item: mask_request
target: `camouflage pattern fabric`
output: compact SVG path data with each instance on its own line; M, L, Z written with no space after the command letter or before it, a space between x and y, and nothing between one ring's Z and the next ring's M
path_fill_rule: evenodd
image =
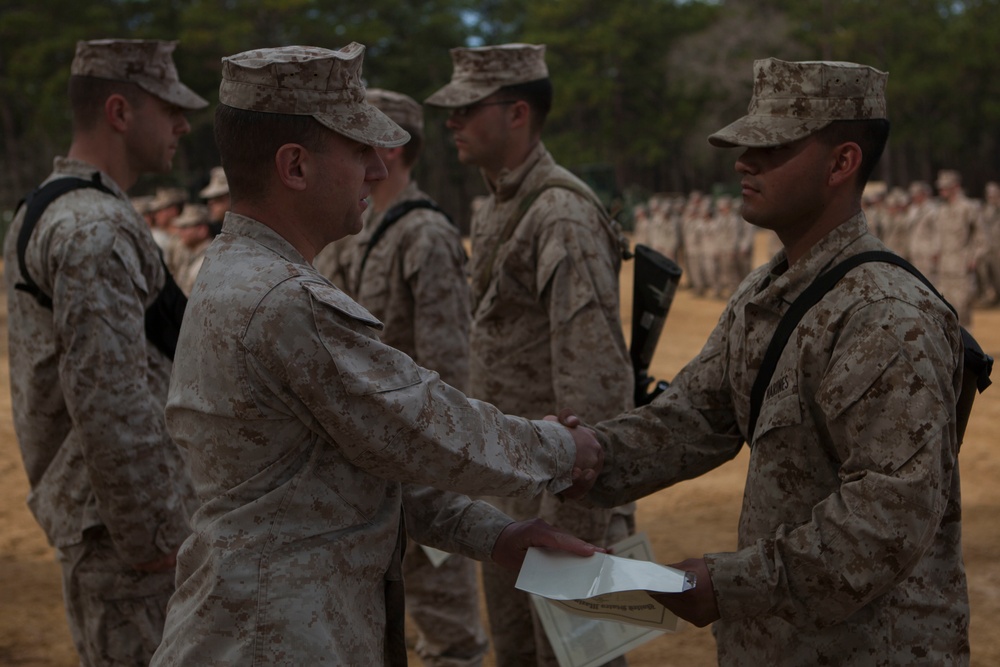
M319 47L295 46L251 50L222 59L222 81L219 94L220 103L239 109L269 113L310 116L333 131L363 144L379 147L393 147L405 144L411 136L374 105L367 103L361 74L365 47L356 41L336 51Z
M943 295L958 311L961 323L966 326L971 325L974 290L975 264L980 255L988 246L981 224L981 204L960 194L951 201L943 201L937 208L937 228L939 260L938 267L938 281L936 285Z
M175 550L190 532L187 519L195 501L180 453L169 437L162 417L172 363L145 338L144 312L164 284L163 267L148 228L119 187L103 172L100 180L116 197L90 189L73 191L53 202L39 219L26 252L27 270L43 291L53 297L53 310L43 308L29 294L13 289L21 281L16 246L24 212L18 214L7 234L4 249L4 279L8 290L10 374L15 429L31 489L27 503L52 545L64 551L82 544L88 529L107 530L111 547L100 554L114 560L105 567L128 571L131 564L154 561ZM132 626L104 625L116 636L95 638L76 624L72 631L86 665L93 650L79 642L108 645L158 641L156 622L136 612ZM108 579L80 579L70 570L65 590L92 600L107 600L110 592L100 588ZM51 179L68 176L89 179L99 170L81 161L56 158ZM66 599L69 610L81 601ZM123 588L119 602L131 595ZM91 605L88 615L100 613ZM71 625L80 622L70 613Z
M969 665L969 605L961 549L960 489L955 424L955 398L960 386L962 344L956 317L914 278L897 267L872 262L852 271L802 320L777 367L763 403L750 458L736 552L705 555L722 618L714 625L720 665ZM862 214L835 228L787 271L783 252L741 284L700 354L675 377L669 389L652 404L595 426L609 450L604 470L589 498L606 505L632 500L715 467L735 456L745 439L751 388L772 332L791 302L826 268L856 253L885 248L869 234Z
M782 145L808 136L837 120L886 119L887 113L884 91L888 74L864 65L844 62L788 62L773 58L755 60L753 67L754 90L747 114L709 137L709 143L719 147L764 147Z
M360 265L374 230L378 228L386 211L403 202L430 199L413 181L378 214L371 206L365 212L364 231L348 239L351 294L383 324L380 341L410 355L419 365L438 372L443 381L465 392L468 382L468 335L470 316L469 287L465 271L466 257L457 228L443 215L431 209L414 209L395 222L372 249L361 276ZM419 629L417 652L427 667L474 667L481 664L489 644L480 620L477 566L469 559L454 554L436 568L416 543L409 546L402 562L407 609ZM381 92L375 103L397 120L401 112L387 104L388 92Z
M289 243L262 223L231 213L208 252L190 301L179 343L166 414L172 436L184 448L201 505L193 520L194 533L178 557L178 591L172 599L162 643L151 664L324 665L383 664L387 636L398 636L397 628L386 626L385 590L398 577L399 529L404 504L407 530L416 541L460 555L488 559L498 534L511 520L484 503L419 485L434 484L457 492L531 496L545 489L556 493L568 487L576 450L569 433L557 424L505 416L488 404L470 399L377 338L378 320L319 275Z
M618 274L620 259L618 247L591 201L583 195L563 188L551 188L544 191L526 213L507 242L498 247L489 280L482 292L473 294L474 311L470 342L470 395L492 402L506 412L538 418L567 406L594 422L632 407L633 377L619 318ZM490 196L473 218L471 274L480 276L508 218L517 210L520 200L551 178L576 178L557 165L541 143L519 168L502 173ZM493 503L514 518L539 517L595 544L605 545L614 511L586 507L548 495L532 500L495 499ZM486 562L483 567L493 641L499 665L509 664L505 655L530 650L530 637L517 630L505 631L508 623L533 618L533 609L527 595L503 583L510 578ZM492 576L501 579L496 586L487 582ZM617 510L630 515L634 510L628 507Z
M451 49L450 54L453 64L453 73L450 82L426 99L425 104L449 108L465 106L484 99L504 87L548 78L549 74L545 60L545 45L538 45L514 43L484 47L460 47Z
M937 202L931 198L927 198L923 202L913 203L907 213L907 220L906 225L909 231L906 256L917 269L935 285L939 285L938 267L940 256L940 243L939 239Z

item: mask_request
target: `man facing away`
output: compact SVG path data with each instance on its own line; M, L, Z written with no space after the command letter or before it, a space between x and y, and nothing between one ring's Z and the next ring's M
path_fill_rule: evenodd
M471 260L473 316L470 338L470 394L509 413L537 417L556 412L557 406L580 405L607 418L633 406L633 375L620 324L618 277L621 255L618 235L593 192L570 172L558 166L541 141L542 128L552 103L552 87L542 45L509 44L491 47L451 49L454 68L451 82L429 97L425 103L450 109L447 127L452 131L460 162L480 168L490 195L473 217L471 228ZM528 596L514 588L515 574L484 563L483 576L491 629L498 665L557 664ZM634 524L632 506L614 510L588 508L547 495L534 499L498 499L495 505L513 517L523 519L536 516L603 547L628 535Z
M363 231L326 247L314 261L317 270L333 282L345 275L347 292L384 324L380 340L406 353L422 367L438 372L444 382L466 392L468 380L469 287L466 274L466 256L457 227L419 187L411 174L423 145L423 110L411 97L394 91L368 88L366 98L411 136L403 146L375 148L387 171L387 178L372 185L370 203L363 216ZM435 566L421 546L410 542L402 562L407 610L419 629L416 652L427 667L481 666L488 644L480 619L477 569L473 561L455 554ZM324 270L339 249L343 270Z
M754 64L754 94L747 115L709 137L712 145L744 148L736 163L742 186L742 214L748 222L776 232L785 249L742 281L704 347L653 403L595 427L608 452L604 471L588 498L607 505L632 500L705 472L734 457L746 440L751 448L736 552L707 554L675 565L697 574L697 587L686 593L659 598L678 615L700 626L714 621L720 665L968 665L969 608L961 545L961 519L955 401L962 381L962 339L956 317L939 298L903 268L877 261L852 268L800 321L777 364L752 431L749 426L751 390L777 323L813 279L848 257L886 247L869 233L859 198L889 136L884 91L887 74L866 66L839 62L788 62L767 58Z
M102 189L88 188L68 192L51 203L38 220L24 250L24 273L19 267L18 244L25 215L23 207L7 233L4 251L5 282L8 287L10 372L15 429L31 487L28 504L58 555L71 634L83 665L146 665L159 642L167 601L173 589L175 553L189 532L188 517L194 499L181 456L165 429L163 412L171 366L170 356L147 339L145 313L162 291L167 275L150 230L124 194L143 173L168 173L180 138L190 130L184 112L205 107L208 103L180 82L172 58L175 42L131 40L100 40L78 43L68 86L74 134L67 157L57 157L47 183L71 176L100 184ZM27 275L51 301L47 307L22 288Z
M458 494L475 492L530 496L544 489L578 495L590 487L603 455L589 431L504 415L491 405L470 399L377 338L382 323L316 272L310 261L331 241L358 232L372 187L387 176L376 149L405 145L409 135L366 100L360 76L364 47L354 42L339 51L298 46L250 51L224 58L214 133L232 195L223 230L208 250L185 315L166 412L170 433L184 450L201 506L192 518L193 533L178 556L178 590L171 600L163 640L152 665L400 665L407 661L402 630L401 553L407 531L420 542L460 555L494 559L516 569L528 546L562 547L587 556L596 548L537 522L515 523L490 506Z

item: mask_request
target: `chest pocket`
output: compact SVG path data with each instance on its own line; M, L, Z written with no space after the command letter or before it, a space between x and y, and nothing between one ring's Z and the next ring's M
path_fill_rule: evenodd
M769 432L779 428L799 425L802 421L802 410L795 369L790 367L783 373L774 377L766 392L756 427L756 433L751 435L755 441L761 438Z
M415 385L421 382L420 370L416 363L405 354L381 343L374 332L382 328L381 322L335 287L320 283L306 283L305 287L313 298L314 317L320 337L336 367L345 390L352 395L362 396L392 391Z

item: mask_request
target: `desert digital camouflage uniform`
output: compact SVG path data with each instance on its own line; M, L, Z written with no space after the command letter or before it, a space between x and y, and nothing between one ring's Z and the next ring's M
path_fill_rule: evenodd
M884 236L883 241L890 250L903 257L907 258L907 253L909 230L907 226L909 198L905 190L895 187L890 190L885 199L885 206L883 219L884 227Z
M955 316L911 275L895 266L871 262L853 270L803 319L780 361L762 407L751 453L739 529L738 552L706 556L722 618L715 626L720 665L756 667L763 665L967 665L969 610L961 549L955 401L961 378L961 340ZM790 303L818 274L848 256L884 247L868 231L861 214L831 232L787 271L782 253L752 273L734 295L700 354L671 381L670 388L650 406L597 425L598 435L608 448L605 470L590 496L608 505L632 500L715 467L735 456L746 436L750 390L773 330Z
M681 239L677 219L673 212L671 202L664 198L657 197L652 200L650 221L649 225L650 231L647 243L654 249L669 258L676 261L680 251Z
M349 250L350 293L383 324L380 341L406 353L421 366L438 372L443 381L463 391L467 391L470 302L465 253L457 227L439 212L426 208L413 209L395 222L370 250L361 272L361 264L373 234L387 212L400 203L431 199L412 181L383 211L367 208L363 231L347 240ZM477 566L471 560L454 554L435 567L418 544L409 544L402 563L407 609L420 631L416 652L428 667L455 667L480 665L489 645L480 620ZM392 110L381 107L393 118Z
M688 280L688 286L698 295L702 295L708 287L708 278L706 274L704 257L706 253L706 244L704 219L701 214L704 195L698 191L691 191L685 203L680 218L680 228L683 241L683 260Z
M193 532L178 556L178 590L171 599L162 641L152 665L374 665L406 663L402 632L401 552L406 529L419 541L457 554L488 559L508 518L487 504L421 485L431 484L456 491L533 496L545 489L557 493L569 487L577 453L572 433L554 423L506 416L489 404L471 400L399 351L378 341L381 322L315 271L295 245L265 223L229 211L222 232L209 249L188 305L166 408L168 429L184 450L201 506L192 518ZM237 110L304 115L372 150L403 145L410 136L365 99L360 77L364 47L354 42L338 51L311 47L261 49L224 58L220 103Z
M975 265L987 245L981 225L981 203L966 196L959 188L951 198L943 198L937 210L937 221L939 258L938 267L938 281L935 285L946 299L955 307L964 326L971 326L975 279ZM959 187L958 173L951 170L942 170L937 181L938 187Z
M714 291L717 297L729 298L735 290L744 277L748 274L753 250L753 227L744 221L732 206L732 199L728 196L720 196L716 201L712 227L713 233L719 236L717 251L717 284Z
M24 254L27 273L53 302L45 308L28 293L14 287L24 281L18 264L17 243L24 217L23 208L7 232L4 249L4 279L8 292L10 376L14 426L30 486L28 505L56 552L63 574L63 591L71 634L82 666L146 665L160 639L167 601L174 588L173 568L144 574L132 565L167 561L188 534L194 495L180 452L168 435L163 418L171 360L146 338L144 313L163 289L166 273L146 222L111 176L84 160L57 157L47 182L67 177L99 181L111 194L94 189L77 189L53 201L38 220ZM208 104L179 81L171 56L177 43L152 40L98 40L78 42L70 75L134 83L148 93L188 111ZM112 150L105 155L111 164L122 156Z
M719 663L722 667L829 665L860 666L969 665L969 603L961 549L961 513L955 402L962 383L963 341L957 318L945 303L903 268L875 261L853 268L805 314L791 334L766 389L754 431L749 431L751 394L767 348L783 315L818 276L856 253L885 250L859 210L799 252L791 265L784 251L748 276L730 301L704 347L653 403L595 426L608 451L604 469L589 498L607 505L634 499L705 472L736 456L745 441L751 443L736 552L707 554L702 559L712 584ZM808 138L806 151L823 144L814 134L837 120L860 121L886 119L885 72L843 61L791 63L771 58L754 62L754 94L746 115L709 137L712 145L763 150ZM856 205L850 183L821 191L838 210ZM832 222L821 215L799 216L803 229L822 229ZM751 174L761 164L750 157L741 165ZM827 154L820 152L811 164L820 164Z
M483 171L489 197L473 215L471 226L472 327L470 337L470 395L492 402L504 411L538 418L569 406L583 414L610 416L632 406L634 379L620 323L618 275L622 250L617 232L590 188L569 171L557 165L540 138L517 167L501 169L492 179ZM425 100L430 105L460 109L509 86L548 79L544 45L511 44L492 47L451 49L454 70L450 82ZM483 579L498 665L508 665L515 661L554 666L557 662L528 596L515 588L516 575L484 562ZM611 510L588 508L547 495L532 500L496 499L494 504L514 518L538 517L602 547L628 535L633 524L634 506ZM542 188L552 182L562 182L565 186ZM537 194L524 211L521 206Z
M979 290L978 297L983 305L994 305L1000 302L1000 185L994 182L988 182L985 187L982 217L982 226L988 245L977 267Z
M488 558L496 537L510 521L484 503L473 503L454 494L417 488L412 484L435 484L459 491L531 495L547 487L556 492L567 486L574 448L561 426L504 416L490 405L469 400L404 354L378 341L380 322L315 271L287 241L259 222L229 212L222 233L210 247L189 305L167 407L167 423L176 441L185 448L196 490L203 504L193 518L194 533L178 557L178 590L172 600L163 641L152 664L313 665L382 664L386 627L385 581L399 577L401 503L405 503L407 526L415 538L442 549L475 558Z
M185 295L189 295L199 272L204 259L204 254L214 238L210 235L190 246L180 239L185 229L203 225L207 231L210 220L208 208L201 204L187 204L178 217L173 220L171 224L178 232L178 248L173 257L173 266L169 267L177 285Z
M917 269L935 285L939 283L938 268L940 256L940 246L938 224L938 203L932 196L932 189L928 183L919 181L911 184L909 190L911 201L907 216L908 241L905 256Z
M523 197L551 178L578 179L557 165L541 143L520 167L505 173L472 223L473 322L470 343L470 395L495 403L504 412L538 418L569 405L582 414L611 416L631 407L633 378L619 318L618 275L620 256L616 238L589 197L563 188L551 188L542 193L521 220L510 239L499 248L488 280L475 280L484 273L503 224L513 215ZM534 500L494 499L495 505L517 520L537 516L595 544L606 545L627 537L633 523L634 506L612 510L588 508L547 494ZM531 632L530 600L513 586L517 574L484 563L484 585L488 591L494 643L525 644L525 632ZM539 628L535 641L540 665L557 663ZM509 626L498 634L494 618Z

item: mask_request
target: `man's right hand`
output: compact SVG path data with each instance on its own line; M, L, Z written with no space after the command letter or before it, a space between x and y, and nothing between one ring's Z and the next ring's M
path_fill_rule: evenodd
M576 448L576 459L574 465L572 477L573 485L559 495L569 499L581 498L591 489L603 467L604 457L604 451L591 429L581 426L578 418L569 411L564 409L558 417L550 415L544 418L548 421L557 421L564 425L573 437Z

